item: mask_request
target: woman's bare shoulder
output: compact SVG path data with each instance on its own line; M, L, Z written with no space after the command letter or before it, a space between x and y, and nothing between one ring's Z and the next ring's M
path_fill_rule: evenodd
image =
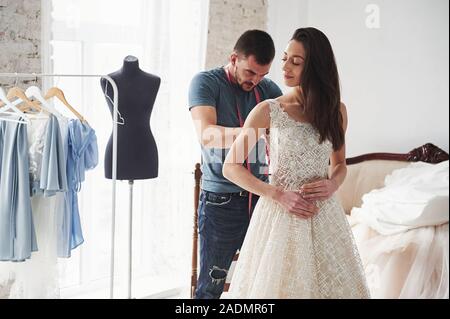
M266 100L262 102L261 102L253 108L253 109L249 115L246 122L251 123L252 126L257 125L259 125L259 127L267 127L270 123L270 101Z

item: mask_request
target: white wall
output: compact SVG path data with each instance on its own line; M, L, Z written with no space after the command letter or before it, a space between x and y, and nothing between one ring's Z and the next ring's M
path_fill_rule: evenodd
M277 46L277 57L270 76L278 83L282 83L281 62L281 55L294 30L299 27L312 26L321 30L329 37L335 52L341 79L342 99L348 108L349 118L349 127L347 133L347 156L353 156L369 152L385 151L394 152L406 152L429 141L449 152L449 2L445 0L324 0L269 0L268 21L268 32L273 36ZM373 3L379 7L379 28L367 28L366 19L374 12L366 13L366 6Z

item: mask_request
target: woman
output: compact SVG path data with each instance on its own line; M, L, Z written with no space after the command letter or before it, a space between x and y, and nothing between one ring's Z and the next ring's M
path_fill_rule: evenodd
M256 106L247 118L243 131L232 146L227 156L223 170L224 176L234 183L261 197L255 209L230 286L231 298L370 298L362 266L344 210L334 194L346 176L345 151L345 133L347 126L346 106L340 102L339 78L333 52L329 40L321 31L313 28L305 28L296 30L284 53L283 64L285 84L294 89L275 100L267 100ZM264 128L270 128L270 183L265 183L252 176L242 164Z

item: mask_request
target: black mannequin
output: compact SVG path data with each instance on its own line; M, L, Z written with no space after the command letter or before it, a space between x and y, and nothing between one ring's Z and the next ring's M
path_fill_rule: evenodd
M119 99L118 106L121 117L124 119L124 125L118 125L117 154L117 180L135 180L150 179L158 177L158 153L157 146L150 127L150 119L156 97L162 80L158 77L143 71L139 68L139 62L137 58L132 56L127 56L124 60L123 66L120 70L109 75L116 83L119 91ZM105 154L105 177L112 180L112 135L109 140ZM113 91L109 82L105 79L101 79L101 86L107 96L108 105L112 115L114 109L113 102Z

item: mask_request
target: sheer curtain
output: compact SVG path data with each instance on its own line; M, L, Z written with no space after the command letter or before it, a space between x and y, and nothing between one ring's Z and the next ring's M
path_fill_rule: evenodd
M135 182L133 208L133 297L189 297L193 194L193 164L199 161L200 152L187 105L187 93L190 80L195 73L203 69L207 30L208 0L118 0L114 1L102 0L53 0L48 24L52 32L49 71L54 73L107 74L120 69L125 56L133 55L139 58L141 69L161 77L162 83L152 114L151 125L159 150L159 175L157 179ZM97 134L100 153L99 167L88 173L80 194L80 209L85 241L68 260L60 260L61 298L109 297L111 197L111 181L105 179L103 161L104 151L112 130L111 117L98 79L61 79L49 83L63 89L69 102L85 116ZM116 238L116 256L115 297L126 297L128 242L128 220L129 190L127 181L117 184Z

